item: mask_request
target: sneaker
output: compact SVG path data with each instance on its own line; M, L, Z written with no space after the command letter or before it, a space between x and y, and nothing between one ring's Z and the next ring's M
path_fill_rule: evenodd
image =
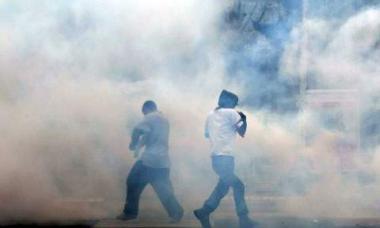
M116 219L121 220L132 220L137 218L137 215L134 215L122 213L116 217Z
M252 220L246 215L244 216L239 217L239 228L252 228L257 227L257 223Z
M196 209L198 210L194 210L193 212L195 216L200 222L202 226L202 228L211 228L210 220L209 219L209 214L207 213L205 213L201 210L203 209Z

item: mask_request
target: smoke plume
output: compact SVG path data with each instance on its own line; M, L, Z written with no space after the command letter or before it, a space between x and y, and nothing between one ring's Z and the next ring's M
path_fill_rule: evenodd
M154 99L171 124L170 153L173 165L171 171L175 191L187 212L199 206L211 191L216 178L210 167L209 146L203 135L204 120L209 111L215 108L217 97L223 88L238 93L242 101L239 109L247 113L249 127L246 138L239 139L236 153L238 173L246 183L247 194L255 196L265 195L288 196L287 200L278 206L282 213L307 216L351 216L359 214L379 216L374 202L379 202L380 148L375 134L362 129L360 116L372 115L379 111L380 10L375 3L342 6L339 1L332 1L330 9L336 10L337 18L325 13L329 10L305 3L281 5L281 1L268 1L269 6L257 1L188 0L184 1L125 0L95 1L86 0L28 1L0 1L0 126L2 130L0 140L0 222L19 221L67 220L112 217L122 209L125 193L125 178L135 159L128 150L130 133L134 125L142 118L141 105L146 99ZM332 89L352 92L358 105L342 109L336 108L326 117L323 110L309 105L305 89ZM242 11L253 12L267 10L260 18ZM338 153L343 150L349 154L348 169L346 156ZM143 200L142 207L156 207ZM143 197L155 197L149 189ZM376 118L372 117L371 127L376 124ZM291 200L296 193L298 200ZM256 206L250 201L249 207Z

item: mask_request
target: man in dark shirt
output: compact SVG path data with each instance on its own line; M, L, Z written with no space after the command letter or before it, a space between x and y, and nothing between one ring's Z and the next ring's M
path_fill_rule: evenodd
M142 111L145 118L133 129L129 150L138 151L141 147L145 146L145 150L132 168L127 179L127 189L125 206L122 214L117 217L119 219L128 220L137 218L138 212L140 195L147 184L151 184L168 214L171 219L171 222L175 223L180 221L183 215L183 209L176 199L170 178L170 162L168 153L169 123L162 113L158 111L155 102L151 101L147 101L143 104Z

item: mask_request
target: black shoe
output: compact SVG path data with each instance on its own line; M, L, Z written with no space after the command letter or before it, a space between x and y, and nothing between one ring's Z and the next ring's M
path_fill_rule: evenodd
M239 228L252 228L257 227L258 224L252 220L246 215L244 216L239 217Z
M202 226L202 228L211 228L210 220L209 219L209 214L207 213L205 213L201 210L203 209L196 209L198 210L194 210L193 212L195 216L200 222Z
M134 215L122 213L116 217L116 219L121 220L132 220L137 218L137 215Z
M170 219L169 223L174 224L179 223L181 220L184 214L184 213L183 209L180 213L177 213L179 214L175 216Z

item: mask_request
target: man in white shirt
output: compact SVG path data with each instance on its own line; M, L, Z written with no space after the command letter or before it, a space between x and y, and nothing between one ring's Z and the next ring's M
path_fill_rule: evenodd
M219 98L218 107L209 114L206 121L205 132L205 137L209 139L211 143L212 165L213 169L219 177L219 180L217 185L209 197L204 203L202 208L195 210L194 214L201 224L203 228L211 228L209 216L218 206L223 197L228 193L230 187L232 187L235 204L236 212L239 217L239 224L241 228L250 228L254 226L253 221L249 218L248 211L244 196L245 188L242 182L234 173L234 159L233 152L237 133L242 137L244 137L247 126L246 117L243 113L238 112L234 109L238 102L238 97L234 94L225 90L223 90Z
M183 209L176 199L170 178L170 161L168 151L169 127L169 123L162 113L158 111L155 102L151 101L147 101L143 104L142 111L145 117L133 130L129 149L133 151L137 151L144 145L145 149L138 161L133 166L127 178L127 189L125 206L122 214L117 217L119 219L128 220L137 218L140 196L147 184L151 184L167 212L173 223L179 222L183 215Z

